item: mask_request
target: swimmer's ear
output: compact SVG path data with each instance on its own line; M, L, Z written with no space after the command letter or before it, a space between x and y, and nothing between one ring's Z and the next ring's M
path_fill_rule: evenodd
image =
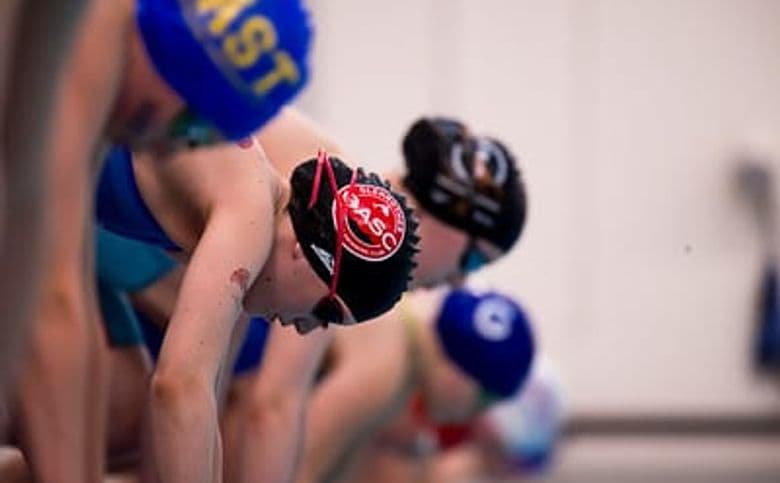
M294 245L293 250L293 260L297 260L301 258L304 258L305 256L300 245L297 241Z

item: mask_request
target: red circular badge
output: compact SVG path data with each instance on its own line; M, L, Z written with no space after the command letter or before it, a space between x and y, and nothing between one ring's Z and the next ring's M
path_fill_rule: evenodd
M406 221L404 212L400 204L387 189L376 185L357 184L343 186L338 192L338 197L343 201L349 223L345 226L343 238L343 246L352 254L367 261L376 262L382 261L394 255L404 241L406 229ZM332 210L334 226L338 226L336 204L334 199ZM359 230L357 234L355 227Z

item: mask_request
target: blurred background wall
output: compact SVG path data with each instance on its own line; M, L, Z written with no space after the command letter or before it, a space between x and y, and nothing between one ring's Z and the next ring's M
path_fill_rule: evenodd
M570 412L573 416L689 414L742 417L777 417L780 413L780 377L755 375L750 363L762 259L755 223L734 184L735 154L749 134L758 130L780 136L780 2L770 0L396 0L311 0L318 32L314 62L315 78L299 106L326 126L360 164L382 171L401 162L399 143L406 128L418 115L443 114L462 118L476 131L505 139L520 159L530 194L530 220L519 247L484 275L491 283L519 297L536 320L542 347L561 370Z

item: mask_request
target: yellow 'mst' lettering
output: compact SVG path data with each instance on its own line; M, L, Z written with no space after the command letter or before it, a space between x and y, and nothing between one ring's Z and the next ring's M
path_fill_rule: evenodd
M214 18L209 23L209 30L212 35L221 35L227 27L248 5L252 3L252 0L198 0L196 6L197 13L215 12Z
M253 16L244 22L239 33L227 36L223 44L223 50L233 64L240 68L248 67L254 64L263 53L273 50L277 43L277 34L273 24L267 18L260 16Z
M265 95L281 82L286 80L290 84L294 84L299 81L300 75L296 65L287 53L283 51L278 51L273 54L273 58L276 65L275 69L254 83L254 91L260 95Z

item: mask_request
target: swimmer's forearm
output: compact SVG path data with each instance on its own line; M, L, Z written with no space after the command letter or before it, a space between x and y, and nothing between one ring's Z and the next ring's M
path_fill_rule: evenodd
M77 483L84 480L85 443L84 426L85 406L84 375L86 371L86 348L71 341L81 342L76 331L62 332L63 336L55 340L39 327L39 331L45 340L41 343L36 340L35 349L28 354L20 379L19 407L21 414L20 422L27 440L26 456L36 471L37 480L43 482L53 482L57 481ZM64 347L70 350L59 350Z
M222 464L221 443L218 429L217 414L217 406L213 388L204 381L175 379L157 376L152 380L151 407L154 454L161 483L218 483L222 481Z
M94 323L83 311L83 298L70 276L74 273L64 267L69 265L63 262L55 266L48 278L41 304L38 322L32 335L30 348L22 362L17 399L18 419L16 423L26 443L26 457L35 475L35 482L69 482L80 483L93 480L102 467L102 461L93 461L89 456L89 447L99 442L88 439L92 435L84 430L103 414L87 410L90 400L100 405L103 385L101 379L89 376L98 365L94 357L104 342Z
M229 203L230 209L214 210L188 264L179 291L173 315L169 323L152 383L151 397L154 452L162 483L222 482L222 451L218 425L217 384L224 359L227 354L235 324L242 312L242 299L261 267L263 260L256 253L259 246L236 234L246 232L246 219L252 219Z
M347 380L353 377L360 382L363 378L349 370L336 370L337 374L328 377L318 385L306 408L305 437L301 463L296 475L296 483L314 483L345 474L351 460L348 455L359 447L363 441L361 434L376 414L370 391L361 392L361 388L353 385L353 381Z
M364 345L369 341L364 331L348 329L337 335L335 344L332 349L332 362L327 373L317 384L308 402L302 464L298 476L297 483L319 482L328 479L341 479L355 469L356 456L388 417L398 394L397 384L388 382L400 379L397 371L403 371L404 364L396 364L404 353L403 338L387 338L384 331L379 333L381 350L364 350ZM384 324L381 318L369 324ZM388 313L389 323L394 321L394 315Z
M290 397L282 399L272 406L253 407L248 412L242 448L241 471L240 483L269 482L287 483L291 481L300 456L300 446L303 421L303 401Z
M270 329L264 357L263 369L257 373L253 382L244 437L242 442L243 456L241 464L242 483L261 482L291 482L301 456L304 425L304 412L312 384L326 348L331 340L331 334L325 331L318 331L303 337L277 324Z

